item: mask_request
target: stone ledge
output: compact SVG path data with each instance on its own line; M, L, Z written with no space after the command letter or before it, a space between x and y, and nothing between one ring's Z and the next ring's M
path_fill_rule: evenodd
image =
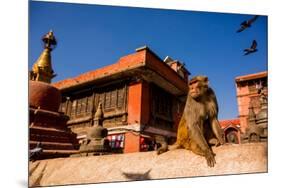
M267 143L250 143L252 144L230 145L226 145L214 148L217 163L213 169L208 167L204 158L196 155L189 151L181 149L168 152L158 156L153 152L132 153L96 156L73 158L60 158L30 162L29 169L30 176L29 181L29 186L40 186L63 185L73 184L94 183L128 181L187 177L232 174L255 173L263 173L267 172Z

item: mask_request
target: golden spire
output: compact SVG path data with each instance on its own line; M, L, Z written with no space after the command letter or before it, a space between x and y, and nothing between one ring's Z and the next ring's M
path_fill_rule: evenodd
M42 40L44 43L44 49L42 53L38 59L33 66L32 70L30 72L30 79L36 81L40 81L48 83L51 83L51 79L56 76L52 68L51 61L51 53L49 53L53 50L57 43L54 35L53 34L52 30L50 30L47 34L43 36Z

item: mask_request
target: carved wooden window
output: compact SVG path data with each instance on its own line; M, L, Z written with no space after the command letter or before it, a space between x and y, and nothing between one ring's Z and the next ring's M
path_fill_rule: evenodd
M68 101L66 101L67 106L66 110L66 114L69 116L70 116L72 108L72 103L69 99Z
M85 114L86 112L86 101L84 100L87 100L87 97L83 97L85 98L81 98L80 101L80 106L81 104L80 110L80 114Z
M90 94L88 92L88 96L84 95L78 96L73 97L73 98L68 100L66 99L61 103L60 107L60 111L64 113L69 116L70 116L71 119L73 119L77 117L80 117L85 116L90 114L92 109L92 94Z
M111 94L110 99L110 108L116 108L117 106L117 90L116 89L110 92L110 96Z
M113 86L102 89L99 89L99 90L95 92L95 107L97 107L99 102L101 102L105 111L114 110L117 108L121 108L125 110L126 89L125 85L116 85L118 86Z
M117 98L118 98L116 89L113 89L115 90L107 91L105 93L105 104L104 108L107 109L113 109L117 107Z
M123 104L124 106L125 94L125 88L119 88L117 91L117 106L118 108L122 108Z
M173 100L173 96L162 89L155 85L153 85L152 88L152 111L153 123L151 123L155 126L163 128L172 128L173 123L172 112L173 105L172 100Z
M81 112L81 108L82 105L81 101L82 103L81 99L77 99L76 113L76 115L80 115Z
M62 103L61 103L59 111L65 113L66 113L66 109L67 111L66 107L67 103L66 105L66 101Z
M154 89L153 91L154 95L153 99L154 105L154 113L158 115L162 115L168 117L173 117L171 116L172 104L172 96L165 92L166 91L162 91L159 89Z
M76 113L77 100L73 100L71 106L71 111L70 116L71 118L75 117Z
M254 93L257 92L258 83L257 83L253 81L249 81L248 84L249 91L250 93Z
M126 110L127 110L126 106L127 90L126 84L124 83L119 83L114 85L89 89L85 92L75 91L72 93L68 93L64 95L63 100L60 107L60 111L66 113L70 118L70 120L79 119L76 121L90 121L91 116L96 112L99 103L101 103L103 108L104 116L105 116L104 123L107 127L111 127L119 125L123 125L127 118ZM75 121L75 127L79 123ZM66 99L66 96L69 96L69 100ZM84 120L88 118L90 120Z
M267 78L261 78L263 79L252 80L248 82L248 86L250 94L251 93L256 93L259 88L264 87L266 88L267 86Z
M111 104L111 93L110 92L106 92L105 95L105 103L104 108L106 109L110 108Z
M86 112L87 114L91 113L92 107L92 102L93 104L92 100L92 96L91 96L87 97L86 105L87 103L86 108Z

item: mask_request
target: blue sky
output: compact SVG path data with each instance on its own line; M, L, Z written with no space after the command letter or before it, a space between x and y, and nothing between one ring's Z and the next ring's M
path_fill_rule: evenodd
M53 79L54 82L111 64L115 63L120 57L134 52L136 48L147 45L163 60L167 55L185 63L192 76L203 74L209 77L211 87L216 91L220 109L219 118L224 119L236 118L238 114L235 85L235 77L267 70L267 16L260 16L251 28L239 33L235 33L241 22L252 17L252 15L216 13L170 10L135 8L94 5L89 5L62 3L30 2L29 11L29 70L42 51L41 37L52 28L59 44L52 54L53 68L58 76ZM258 52L247 56L243 56L243 49L249 47L254 39L258 42Z

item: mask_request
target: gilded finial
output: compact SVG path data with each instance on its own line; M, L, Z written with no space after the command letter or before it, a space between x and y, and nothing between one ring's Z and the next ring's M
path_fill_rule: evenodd
M49 31L49 32L42 37L42 40L45 44L45 48L47 48L51 50L54 49L54 48L57 44L57 42L52 30Z
M48 83L51 83L51 79L56 76L52 68L51 61L51 54L50 52L54 49L57 44L57 42L52 30L51 30L41 38L44 43L44 49L42 53L36 62L33 66L32 70L30 72L30 79L36 81L40 81Z

